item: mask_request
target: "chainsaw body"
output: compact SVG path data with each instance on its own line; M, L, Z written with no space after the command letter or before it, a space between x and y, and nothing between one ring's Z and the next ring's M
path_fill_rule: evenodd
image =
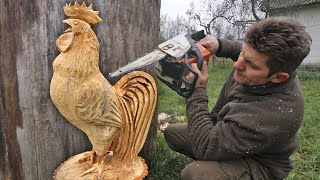
M210 52L205 48L199 44L195 44L194 42L189 42L190 46L187 52L185 52L181 58L172 56L170 55L161 60L156 62L154 66L157 78L163 83L175 91L181 96L186 97L190 96L194 90L198 77L198 73L193 70L190 63L197 63L198 67L201 71L204 60L208 63L210 55ZM194 78L192 81L186 80L186 76L190 73L194 74Z
M204 61L209 61L210 53L208 50L199 44L196 44L196 42L205 37L203 30L195 33L191 35L179 35L158 45L158 48L146 55L130 63L125 66L114 72L109 74L110 77L116 77L146 66L149 65L154 64L156 75L159 80L175 91L180 95L184 97L187 97L191 95L195 87L198 76L197 72L194 71L191 66L191 63L197 63L198 68L201 70ZM194 74L194 78L191 82L186 79L186 76L190 73Z

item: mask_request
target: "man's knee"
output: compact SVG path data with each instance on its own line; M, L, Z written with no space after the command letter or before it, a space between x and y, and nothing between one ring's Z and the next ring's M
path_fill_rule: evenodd
M178 124L171 124L165 129L163 133L164 133L164 137L167 143L170 148L176 151L181 149L181 137L180 132L181 134L182 125Z
M165 139L165 140L170 139L171 134L172 136L173 129L172 125L169 125L163 132Z
M173 134L174 130L172 129L174 129L170 124L163 132L165 140L171 149L173 145Z
M228 179L228 178L221 167L218 162L212 161L195 161L189 164L182 170L181 177L182 180L219 180Z

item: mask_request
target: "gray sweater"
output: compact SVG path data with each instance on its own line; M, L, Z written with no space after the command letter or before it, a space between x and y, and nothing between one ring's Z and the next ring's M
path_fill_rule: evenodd
M289 158L298 146L298 139L297 132L302 122L304 110L304 98L298 81L294 72L288 80L279 84L268 83L263 85L255 86L247 86L236 83L230 74L211 113L208 108L208 98L206 89L202 88L196 88L192 96L187 99L187 107L188 125L192 140L193 148L195 155L198 160L229 160L244 157L249 157L257 161L263 166L267 168L271 176L281 179L285 178L291 170L292 166ZM240 44L227 41L221 41L222 48L218 56L232 57L235 61L240 51Z

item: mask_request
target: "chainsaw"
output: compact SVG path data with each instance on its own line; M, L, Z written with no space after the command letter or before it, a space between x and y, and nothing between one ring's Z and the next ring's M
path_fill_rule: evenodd
M146 55L132 62L116 71L109 74L111 78L123 75L137 69L144 67L148 65L154 64L154 66L157 78L166 85L175 91L181 96L185 97L189 97L194 90L198 77L198 73L192 69L191 63L197 63L197 66L201 71L204 60L208 63L210 55L209 51L201 45L196 42L205 37L204 31L202 30L190 35L190 34L185 35L183 34L177 36L160 44L157 49ZM194 74L194 78L191 82L185 77L190 73Z

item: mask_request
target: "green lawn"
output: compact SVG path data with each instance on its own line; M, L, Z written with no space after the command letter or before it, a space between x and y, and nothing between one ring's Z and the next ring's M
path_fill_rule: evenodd
M305 117L300 132L301 143L295 154L291 158L293 162L294 168L287 179L290 180L316 180L320 179L320 117L317 112L320 108L320 80L319 76L303 73L299 73L300 82L305 95ZM191 159L172 151L167 145L162 134L159 130L158 135L156 156L153 161L149 171L149 179L156 180L175 180L180 179L180 173L186 164L190 163ZM185 121L185 102L184 98L180 97L173 91L158 81L159 101L158 99L159 112L163 112L174 116L172 123L180 121ZM209 64L209 74L210 78L208 88L213 91L208 92L209 98L209 108L212 108L221 89L225 80L229 74L232 68L231 64L226 61L226 63L215 65Z

